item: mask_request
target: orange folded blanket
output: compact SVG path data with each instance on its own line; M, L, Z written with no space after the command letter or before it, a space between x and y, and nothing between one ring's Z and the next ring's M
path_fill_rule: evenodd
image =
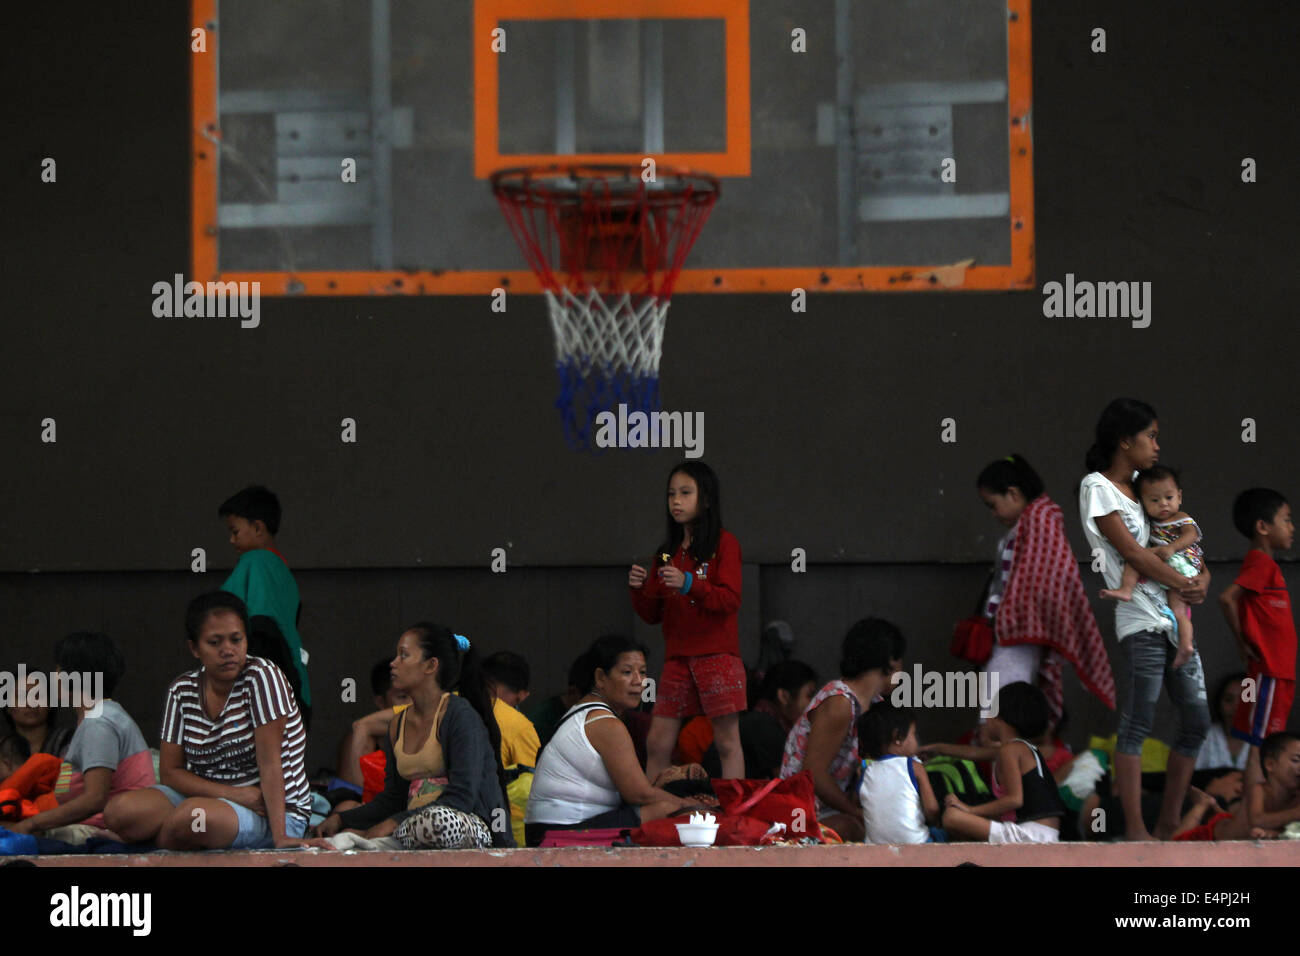
M53 791L58 778L62 761L59 757L48 754L35 754L9 777L0 783L0 820L11 820L24 819L57 806L57 799Z

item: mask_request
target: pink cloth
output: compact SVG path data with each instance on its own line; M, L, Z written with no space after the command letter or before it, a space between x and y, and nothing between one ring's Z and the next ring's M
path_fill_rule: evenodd
M1063 705L1062 657L1073 665L1083 686L1113 710L1115 706L1115 686L1108 656L1079 573L1079 567L1066 536L1062 510L1044 494L1029 503L1017 521L1013 565L997 614L994 633L1000 646L1031 644L1044 646L1045 653L1039 681L1054 715L1060 716Z
M109 798L123 792L150 787L157 782L150 750L145 750L124 759L113 772L110 784ZM65 761L62 765L55 790L60 804L65 803L81 795L84 791L84 776ZM106 828L102 812L77 822L84 825Z
M585 846L607 847L617 841L626 828L607 828L605 829L579 830L549 830L538 848Z

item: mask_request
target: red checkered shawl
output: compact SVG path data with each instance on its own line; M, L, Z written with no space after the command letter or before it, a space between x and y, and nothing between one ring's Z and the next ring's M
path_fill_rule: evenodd
M1040 684L1055 715L1060 715L1063 702L1062 658L1073 665L1083 686L1113 710L1115 706L1115 687L1109 659L1080 576L1078 564L1065 533L1062 509L1043 494L1028 504L1017 522L1012 567L996 617L995 632L999 645L1042 645L1046 652L1040 674Z

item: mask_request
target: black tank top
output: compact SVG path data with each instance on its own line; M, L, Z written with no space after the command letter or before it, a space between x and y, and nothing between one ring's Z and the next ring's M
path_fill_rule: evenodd
M1021 738L1014 739L1028 746L1035 759L1035 768L1022 775L1022 786L1023 802L1016 815L1016 822L1021 823L1062 816L1067 812L1059 794L1057 786L1051 776L1046 773L1036 746Z

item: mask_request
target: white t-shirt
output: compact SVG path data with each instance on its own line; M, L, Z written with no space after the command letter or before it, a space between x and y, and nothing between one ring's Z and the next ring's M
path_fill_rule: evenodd
M1086 475L1080 486L1080 518L1091 550L1101 549L1105 559L1103 576L1108 588L1118 588L1122 582L1124 562L1116 549L1097 527L1096 519L1112 513L1119 513L1125 526L1142 548L1147 546L1150 534L1147 517L1140 503L1129 498L1112 482L1099 471ZM1119 639L1141 631L1169 632L1172 639L1176 640L1173 621L1161 609L1168 606L1163 589L1153 582L1144 581L1134 588L1131 602L1116 601L1115 621L1116 633Z
M1228 738L1222 726L1216 723L1210 727L1195 763L1196 770L1232 767L1238 770L1245 770L1250 747L1243 744L1235 758L1231 755Z

